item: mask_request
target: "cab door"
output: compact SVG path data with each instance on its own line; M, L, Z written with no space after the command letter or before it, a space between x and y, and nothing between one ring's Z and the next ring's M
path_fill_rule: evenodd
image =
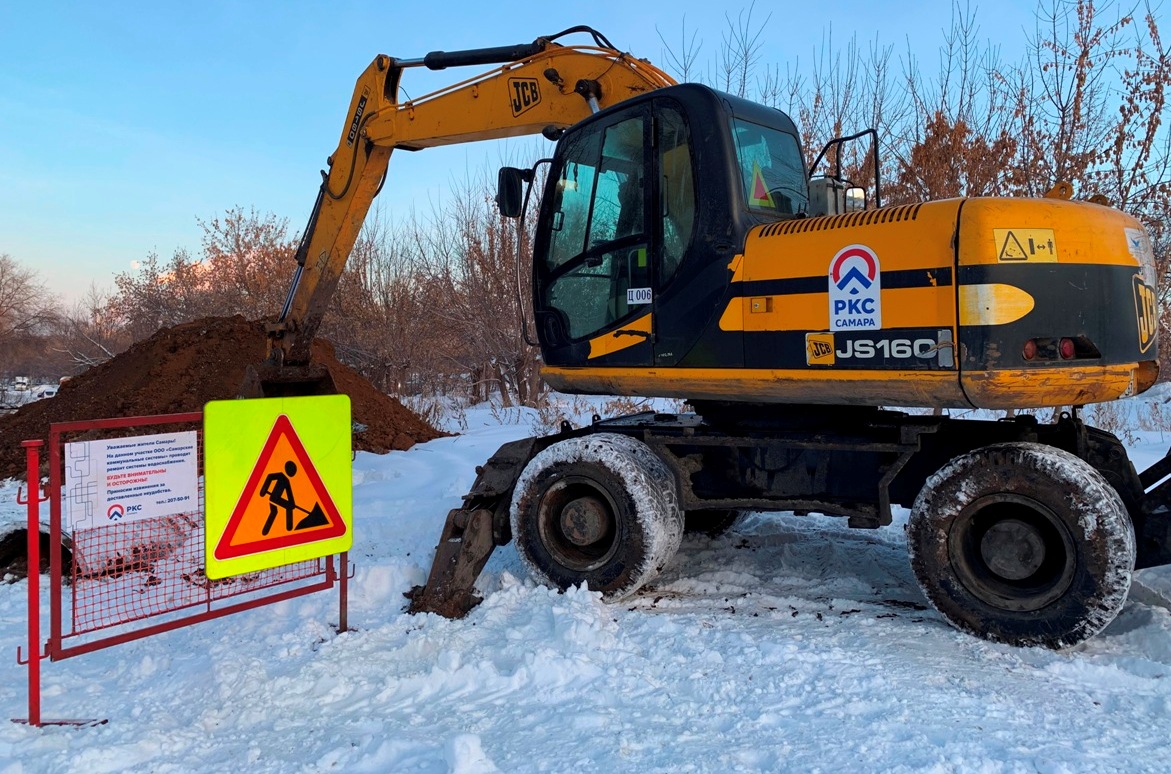
M689 288L682 267L691 250L695 230L697 207L694 154L688 126L682 106L671 99L656 99L654 106L653 143L654 195L656 204L650 225L653 235L653 293L654 363L660 366L675 365L689 350L700 333L700 324L709 316L697 311L695 292ZM695 273L700 257L691 255L688 271Z
M653 297L652 230L648 217L651 208L651 186L649 178L650 108L643 104L583 127L564 139L553 167L545 196L553 198L537 238L537 319L547 364L553 365L650 366L653 357L651 316Z

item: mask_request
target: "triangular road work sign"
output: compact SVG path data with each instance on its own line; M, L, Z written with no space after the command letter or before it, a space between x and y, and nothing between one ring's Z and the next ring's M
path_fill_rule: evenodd
M224 560L336 538L346 534L347 527L288 416L281 413L273 426L214 550L215 559Z
M757 207L762 207L771 209L775 209L776 205L770 193L764 180L762 171L758 163L754 161L753 168L752 188L750 196L750 205Z

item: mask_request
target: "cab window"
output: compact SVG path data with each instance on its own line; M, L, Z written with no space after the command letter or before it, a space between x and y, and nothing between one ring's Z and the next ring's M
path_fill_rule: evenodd
M739 170L749 210L769 215L794 215L804 211L807 203L807 186L803 164L797 139L791 134L733 117L732 126Z
M696 207L694 176L687 127L681 113L673 108L661 107L656 124L660 185L662 228L662 257L659 286L664 286L675 274L690 243L694 226Z
M562 313L569 337L580 340L646 308L640 301L644 289L649 295L650 275L647 253L645 126L645 119L640 115L611 125L580 130L563 151L551 194L554 198L548 256L544 262L548 278L544 295L545 305Z

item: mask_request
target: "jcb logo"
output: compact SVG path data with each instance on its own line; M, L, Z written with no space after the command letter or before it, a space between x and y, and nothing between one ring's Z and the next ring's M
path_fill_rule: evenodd
M508 82L512 112L513 116L518 116L540 103L540 93L537 79L528 78L510 78Z
M1150 348L1155 339L1157 328L1156 297L1154 289L1147 285L1139 275L1134 275L1133 284L1140 349L1144 353Z
M831 366L835 364L835 358L834 337L832 333L806 333L807 365L822 365Z

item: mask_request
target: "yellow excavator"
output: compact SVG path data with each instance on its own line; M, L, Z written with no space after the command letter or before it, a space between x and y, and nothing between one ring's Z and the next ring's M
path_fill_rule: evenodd
M839 172L810 178L795 126L785 113L695 84L678 84L654 66L619 51L591 28L579 27L523 45L429 54L417 60L378 56L358 80L342 132L299 249L294 284L278 322L270 326L270 356L249 377L252 395L287 395L329 389L309 361L309 346L372 201L384 183L391 151L540 132L556 143L537 211L532 278L533 314L546 383L563 392L685 398L694 414L642 413L506 444L484 464L462 505L449 514L426 585L412 590L410 610L461 617L476 603L475 582L493 548L512 542L535 579L562 589L583 583L613 600L638 592L674 555L684 531L720 532L746 511L841 514L859 529L889 525L895 504L911 508L907 529L913 570L930 601L955 626L988 639L1022 645L1069 646L1102 630L1122 608L1134 568L1171 563L1167 458L1138 475L1117 438L1081 422L1078 407L1140 393L1157 379L1154 259L1150 242L1138 221L1108 206L1071 200L1064 184L1042 199L966 198L883 207L877 175L871 203ZM501 65L417 100L396 100L404 68ZM949 408L1071 407L1048 424L1025 413L999 422L887 411L883 406ZM521 216L535 169L504 168L497 201L505 216ZM564 46L556 41L571 32L593 35L592 46ZM870 138L877 170L877 137L871 129L828 146Z

